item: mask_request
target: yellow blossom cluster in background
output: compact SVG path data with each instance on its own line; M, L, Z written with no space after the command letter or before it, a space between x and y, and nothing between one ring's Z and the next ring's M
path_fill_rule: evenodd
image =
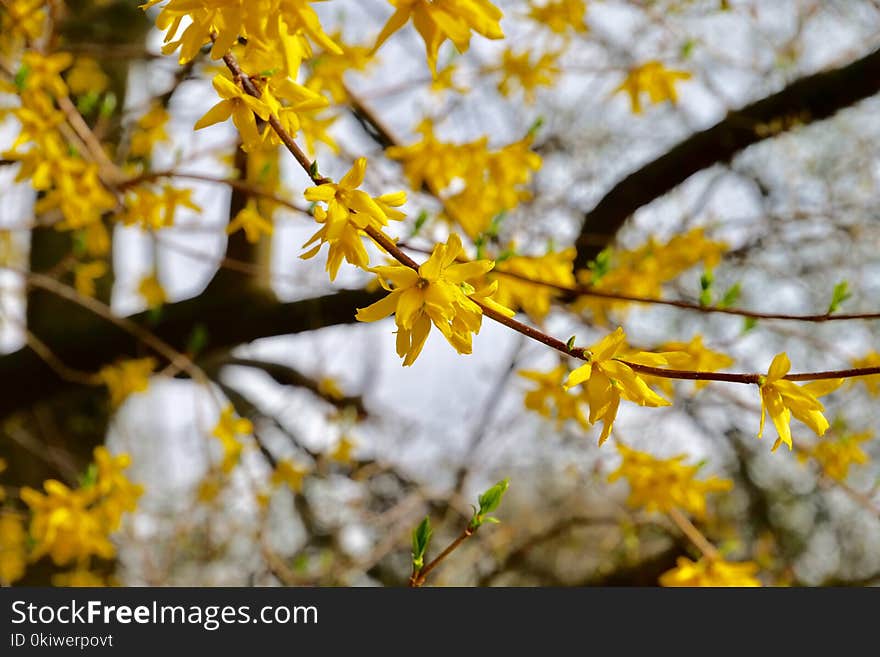
M124 514L135 510L137 502L143 491L142 487L129 481L124 472L130 465L130 457L126 454L112 456L104 446L94 450L94 461L79 487L72 488L56 480L48 480L43 484L44 492L27 487L22 489L20 497L30 510L29 537L33 544L28 556L29 561L35 561L46 555L58 566L76 565L79 570L85 568L92 557L111 559L116 554L110 536L119 529Z
M124 360L104 367L97 373L97 380L108 388L111 406L117 408L132 394L145 391L149 386L149 378L155 369L157 364L155 359L149 357L141 359Z
M679 81L686 81L692 77L689 72L667 68L661 61L648 61L630 70L622 83L615 91L628 93L634 115L643 113L642 96L646 94L653 105L667 101L675 103L678 97L676 85Z
M685 557L680 557L675 568L661 575L660 580L661 586L670 587L759 587L762 583L757 579L758 565L752 562L736 563L726 561L720 558L713 558L704 557L695 562Z
M474 238L487 230L494 218L505 212L511 211L531 196L525 188L534 174L541 166L541 157L531 150L531 136L495 150L488 149L488 137L462 144L443 142L435 137L433 124L427 120L420 123L417 129L422 136L421 141L405 146L395 146L387 149L386 154L389 158L400 161L412 189L419 190L425 187L443 200L444 212L448 219L459 225L469 237ZM452 183L463 184L462 189L456 191Z
M627 502L631 507L664 513L677 509L699 518L706 517L706 494L730 491L732 487L732 481L715 477L696 479L702 466L683 464L687 456L683 454L666 459L658 458L649 453L636 450L618 442L617 447L622 458L621 465L607 477L610 483L624 478L629 485L630 491Z
M572 288L576 283L573 269L574 249L570 248L560 251L552 251L540 256L513 255L496 263L496 267L489 275L489 280L498 280L498 291L495 298L498 303L515 310L521 310L535 321L541 322L549 313L553 300L563 294L560 288Z
M632 250L616 250L611 253L607 271L598 272L580 271L578 276L580 283L590 286L597 291L653 299L662 298L662 286L701 263L707 268L716 266L727 247L725 243L708 239L701 227L675 236L664 244L651 237L644 245ZM576 310L589 312L596 323L607 324L611 311L622 315L632 306L631 302L583 296L575 304Z

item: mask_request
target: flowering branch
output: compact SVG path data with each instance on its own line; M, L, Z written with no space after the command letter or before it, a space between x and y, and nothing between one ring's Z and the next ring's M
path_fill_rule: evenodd
M689 380L718 381L746 384L760 384L763 375L756 373L725 373L655 368L618 359L636 372L664 378ZM481 309L484 315L528 337L569 356L588 361L589 356L584 349L574 347L546 333L505 315L477 300L472 299ZM319 175L314 162L310 160L299 147L274 114L269 114L267 121L285 146L316 185L328 182L326 178ZM368 225L362 230L384 250L403 266L419 271L419 264L411 258L390 238L380 230ZM880 366L842 370L787 375L781 378L793 381L808 381L824 379L846 378L880 374ZM260 99L261 93L248 75L241 68L233 54L228 53L222 58L236 81L246 93Z

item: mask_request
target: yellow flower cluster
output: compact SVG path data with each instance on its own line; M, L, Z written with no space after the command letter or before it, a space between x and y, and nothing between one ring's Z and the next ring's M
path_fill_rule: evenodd
M550 0L542 5L530 0L528 16L534 21L548 28L553 32L562 35L566 35L570 32L583 33L589 31L585 21L586 5L585 0Z
M880 353L873 351L868 353L863 357L852 360L853 367L860 368L876 367L880 366ZM858 381L864 384L870 395L875 396L880 395L880 375L871 375L867 376L859 377Z
M0 42L0 52L8 53L8 51L19 47L21 43L35 41L41 36L44 30L47 14L45 0L16 0L16 2L3 3L3 8L0 12L0 32L4 37Z
M301 492L304 479L309 472L308 468L290 459L286 459L278 462L272 474L271 479L273 486L278 486L285 485L292 491L297 492Z
M113 457L105 447L97 447L94 452L95 464L83 485L73 490L57 480L47 480L43 485L45 493L26 487L21 490L21 499L31 510L30 536L34 546L29 559L35 560L48 555L56 565L63 566L75 562L82 565L92 556L110 560L116 553L109 536L119 528L123 514L135 510L138 498L143 494L142 486L131 483L123 472L130 464L130 457L124 453Z
M39 214L58 209L63 218L59 228L74 229L99 223L103 214L112 211L117 205L117 199L102 184L98 166L82 158L66 140L60 131L65 123L65 116L55 107L55 99L68 97L69 89L61 74L73 64L73 58L68 52L49 55L29 51L22 55L16 84L0 83L0 91L18 95L19 107L0 110L0 117L10 113L20 123L20 131L11 149L3 154L4 159L21 162L21 166L16 178L17 183L29 180L34 189L43 193L34 210ZM28 146L26 150L18 150L23 144Z
M679 557L675 568L661 575L659 582L663 587L760 587L762 582L755 576L758 570L758 565L752 562L735 563L726 561L720 558L711 559L705 556L695 563L686 557Z
M500 306L489 298L496 291L497 283L481 288L477 287L484 276L494 265L492 261L482 260L460 263L456 262L463 254L460 238L452 233L445 245L436 245L429 259L416 270L402 265L381 266L369 269L379 276L380 283L390 294L368 307L358 310L357 320L367 322L378 321L394 313L397 327L397 354L404 359L403 366L410 366L420 353L428 336L432 324L438 328L450 344L460 353L471 354L472 334L479 332L483 313L479 303L508 315L513 312Z
M149 158L155 145L168 140L168 135L165 128L170 118L169 113L160 103L156 102L151 105L150 109L137 119L134 125L130 139L129 156L136 158Z
M592 286L597 291L648 298L661 298L663 284L673 280L699 263L709 268L716 265L727 248L725 243L707 239L702 228L697 228L674 237L665 243L658 243L653 237L638 249L614 252L611 256L610 269L594 281L595 274L587 271L579 273L581 283ZM610 311L624 311L631 302L588 297L581 297L574 307L579 311L589 311L597 323L607 324Z
M149 358L125 360L103 367L98 373L96 378L99 383L106 385L109 391L111 406L117 408L132 394L142 392L149 388L149 378L157 364L154 358Z
M178 189L168 184L160 185L142 184L125 191L125 208L116 216L126 225L138 225L147 230L160 230L174 225L176 213L181 206L197 212L201 211L200 207L191 200L192 190L188 189Z
M670 69L658 61L649 61L630 70L622 83L615 91L620 92L626 92L630 98L631 106L633 114L641 114L643 110L641 99L642 94L647 94L651 103L656 104L666 101L677 102L676 83L681 80L687 80L692 77L690 72Z
M221 468L224 473L229 473L238 465L243 448L243 444L238 440L238 436L251 434L253 430L253 425L250 420L243 418L236 418L232 405L228 405L222 410L221 415L213 431L213 436L219 439L223 452L223 458L221 464Z
M180 49L180 64L185 63L193 59L204 45L213 40L211 55L215 60L223 57L244 34L248 36L248 45L258 49L276 44L280 46L286 63L291 64L285 72L289 76L296 76L301 59L311 54L309 40L329 51L338 52L339 48L324 32L317 15L310 5L321 0L169 0L162 8L156 20L157 27L166 33L163 51L167 55ZM142 7L146 9L161 3L165 0L147 0Z
M391 147L386 150L388 157L402 162L406 176L414 191L426 186L443 200L447 217L460 225L469 237L474 238L487 230L494 218L504 212L513 210L523 201L531 197L525 188L532 176L541 166L541 157L530 150L531 138L527 137L495 151L489 150L487 138L463 144L455 144L439 141L434 134L432 122L423 121L418 128L423 140L412 145ZM450 190L454 182L463 188Z
M337 183L328 182L305 190L306 201L326 203L326 209L315 207L315 220L323 226L302 247L307 247L314 243L319 243L300 257L307 259L314 257L325 243L330 245L326 269L333 281L343 260L365 269L369 266L369 258L362 241L363 230L369 226L378 230L387 225L389 220L401 220L406 216L394 208L402 206L406 200L405 192L387 194L374 198L357 188L363 183L367 165L367 158L359 158L348 173Z
M773 447L774 452L782 442L792 449L790 422L792 415L812 429L817 435L822 436L830 425L823 414L824 407L817 398L832 392L842 385L844 379L834 379L814 381L801 386L783 378L789 371L792 364L785 353L780 353L773 359L767 375L762 377L759 386L761 397L761 417L758 438L762 437L766 417L768 413L777 430L778 438Z
M819 465L823 473L835 480L843 481L848 477L850 468L854 465L863 465L869 463L870 457L861 447L862 443L870 441L873 437L873 432L868 431L854 434L844 434L839 437L821 440L813 448L806 450L804 456L812 456Z
M524 404L526 408L539 414L546 419L554 421L559 429L567 421L571 420L575 421L584 429L588 428L590 424L583 411L583 407L586 402L582 394L575 394L564 389L563 385L569 373L569 368L562 364L547 372L531 370L522 370L518 374L524 378L536 383L537 387L528 390L524 397Z
M576 251L572 248L561 251L547 253L541 256L531 256L515 255L495 263L497 267L489 274L490 280L498 280L498 290L495 298L500 304L515 310L521 310L535 321L542 321L549 312L552 301L561 294L560 290L551 286L570 287L576 285L573 270L573 259ZM529 281L536 281L552 284L548 285L536 284Z
M425 43L427 58L432 74L436 74L436 63L440 46L447 40L451 40L459 52L465 53L470 46L471 30L491 39L502 39L504 35L500 27L501 11L488 0L388 0L396 10L388 20L377 39L374 51L378 49L390 36L402 28L411 18L416 29Z
M664 513L677 509L702 519L706 513L706 494L729 491L733 486L730 480L711 477L701 480L696 479L701 465L684 465L685 454L666 459L657 458L649 453L636 450L619 443L617 446L622 458L620 466L607 478L611 482L625 478L631 488L627 502L631 507Z
M501 78L497 86L499 92L506 97L510 97L514 90L518 88L523 92L526 102L531 103L535 101L537 87L543 86L547 87L552 86L561 72L558 63L559 53L551 52L544 53L537 57L530 50L517 53L510 49L503 51L501 62L497 66L489 67L486 72L501 71Z
M27 561L28 538L23 516L10 510L0 509L0 585L8 586L22 577L25 573Z
M211 56L217 60L237 48L243 68L258 91L258 98L248 94L237 79L233 80L227 72L219 73L212 81L221 101L196 123L195 128L200 129L231 118L242 137L244 149L249 152L266 144L277 145L280 141L274 130L266 124L260 134L257 118L265 122L272 116L293 136L302 128L307 113L327 107L327 101L320 93L297 83L302 61L313 56L312 43L330 55L343 55L343 49L325 33L312 6L314 0L168 0L156 19L157 26L166 32L163 51L167 54L179 49L181 63L191 60L206 43L213 41ZM148 0L144 8L159 4L164 0ZM310 116L306 122L314 122L316 117Z
M290 78L278 76L266 78L259 97L251 96L225 72L216 75L213 80L213 86L222 100L196 122L193 129L198 130L227 120L231 117L242 139L242 149L249 151L280 143L277 134L271 126L266 124L261 135L257 122L257 117L266 123L271 116L276 117L289 134L296 135L301 127L298 113L323 108L328 104L324 97L294 82Z
M708 372L714 372L728 367L734 364L734 360L725 354L708 348L703 344L703 337L697 333L689 342L672 341L663 344L656 350L667 353L667 363L669 367L675 369ZM646 376L645 378L652 386L656 386L666 394L672 396L674 392L673 379L658 377ZM700 389L707 385L708 381L695 381L695 388Z
M322 53L311 60L305 86L315 92L325 94L334 104L343 104L349 101L349 96L345 83L345 74L350 71L364 71L373 60L369 48L365 46L349 45L342 44L341 34L335 34L331 36L334 41L341 44L342 53L328 52Z

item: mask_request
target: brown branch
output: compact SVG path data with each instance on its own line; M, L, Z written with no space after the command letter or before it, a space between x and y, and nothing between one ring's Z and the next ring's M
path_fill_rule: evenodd
M698 548L705 558L712 560L719 558L719 552L684 514L678 508L672 508L667 514L670 518L686 537Z
M365 418L369 415L361 396L344 396L338 397L327 393L322 387L320 382L301 373L297 370L289 366L257 359L228 357L219 362L221 366L237 366L255 369L262 371L268 375L277 383L281 385L301 388L309 391L329 404L339 409L354 408L360 418Z
M880 49L845 66L801 78L774 94L730 113L716 125L689 137L658 158L645 165L616 184L584 218L580 234L576 241L577 254L575 260L575 269L583 269L611 241L624 223L635 211L667 193L696 173L713 165L726 162L745 148L796 126L829 118L839 111L873 95L880 91ZM780 124L780 131L759 129L770 124Z
M228 348L260 338L304 332L355 321L356 310L379 299L382 294L356 290L342 290L328 295L280 304L272 294L242 288L220 297L200 297L165 305L157 319L154 313L146 312L127 318L129 322L148 328L151 333L179 352L186 352L193 332L203 328L208 340L207 348L211 350ZM144 349L139 339L102 317L86 314L74 322L55 323L44 331L40 338L52 347L54 355L71 368L83 371L96 371L102 366L124 357L134 357ZM0 358L0 380L9 382L0 398L0 416L50 397L70 387L70 382L64 380L31 349L22 349Z
M469 523L462 532L434 559L412 575L409 582L410 586L416 588L421 587L424 583L428 575L475 533L476 529L472 529Z

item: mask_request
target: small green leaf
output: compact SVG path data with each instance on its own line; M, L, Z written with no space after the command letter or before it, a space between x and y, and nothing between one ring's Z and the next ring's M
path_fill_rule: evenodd
M98 93L94 91L90 91L89 93L81 96L77 99L77 109L81 114L86 115L90 114L96 107L100 97Z
M574 347L576 339L576 335L572 335L568 340L566 343L566 347L570 352Z
M529 129L527 133L529 137L533 137L543 125L545 121L543 117L539 116L532 124Z
M426 516L418 526L413 530L412 537L412 562L414 570L419 571L424 565L424 556L430 541L433 532L430 522L430 517Z
M743 326L742 333L744 334L749 332L755 328L758 322L757 318L751 317L745 317L743 322Z
M831 314L837 311L842 303L849 299L852 296L848 288L848 280L843 280L834 287L831 301L828 308L827 314Z
M719 308L728 308L734 305L738 300L741 294L741 284L738 282L726 290L722 298L718 304Z
M692 39L687 39L682 45L681 50L681 54L682 58L686 59L690 57L696 45L696 41Z
M79 480L80 487L84 488L88 488L92 486L97 482L98 473L97 464L91 463L85 472L80 475Z
M112 92L107 92L103 98L99 109L99 113L102 118L110 118L115 111L118 105L118 100L116 95Z
M714 275L711 269L707 269L700 277L700 284L701 292L699 296L699 302L701 306L709 306L712 302L712 288L714 281Z
M503 262L507 260L516 255L516 251L512 248L508 248L503 251L495 258L495 262L498 263Z
M193 356L199 355L207 345L209 340L208 331L204 324L198 323L193 328L189 336L187 344L187 353Z
M486 522L499 523L497 519L488 517L488 514L492 513L498 508L509 485L509 479L505 478L491 487L478 497L479 509L475 509L474 514L469 524L469 528L473 531Z
M19 91L24 91L26 85L27 79L30 73L30 68L26 65L22 65L17 72L14 77L14 83L16 87Z
M588 268L592 273L591 284L595 284L610 271L611 265L612 249L609 247L600 252L593 261L588 263Z
M427 222L429 218L429 214L426 210L422 210L417 217L413 228L412 235L413 237L417 235Z
M318 177L318 164L317 160L313 160L309 167L309 173L312 178L314 178Z

